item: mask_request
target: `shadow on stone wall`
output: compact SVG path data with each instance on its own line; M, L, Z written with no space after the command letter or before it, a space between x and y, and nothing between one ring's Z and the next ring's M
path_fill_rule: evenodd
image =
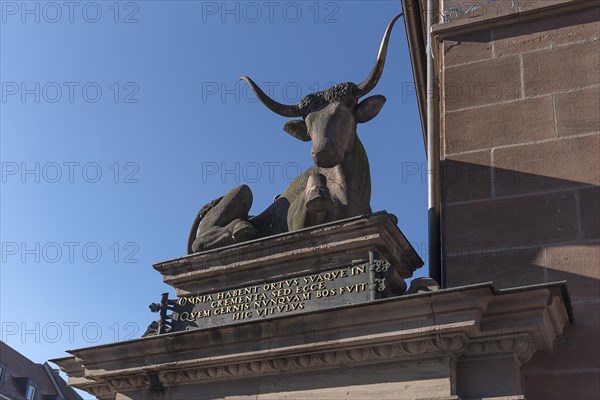
M600 241L600 186L590 183L596 178L593 171L581 171L589 180L576 181L543 176L535 173L504 169L469 163L447 160L443 167L443 201L446 206L443 210L444 249L447 263L446 283L448 287L493 280L500 287L507 287L552 281L570 278L574 299L594 297L600 298L598 283L600 272L596 250ZM520 169L536 171L536 162L528 165L522 165Z
M552 173L582 176L581 180L564 179L542 175L535 172L548 170L542 165L556 160L536 160L516 166L519 170L504 169L446 159L444 164L443 195L446 206L443 211L446 263L446 283L448 287L491 281L499 288L503 288L566 280L573 306L574 321L556 341L554 350L537 352L524 369L528 399L563 399L566 393L560 387L578 387L577 399L600 398L599 372L600 348L598 338L600 334L600 187L593 183L598 182L600 171L587 168L576 173L578 165L563 165Z

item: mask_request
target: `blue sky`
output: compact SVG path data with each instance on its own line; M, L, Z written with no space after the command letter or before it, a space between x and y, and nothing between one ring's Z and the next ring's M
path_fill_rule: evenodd
M162 283L160 274L151 267L153 263L185 255L187 235L198 208L241 183L248 183L254 194L253 213L264 209L302 169L311 166L310 146L282 132L286 119L269 112L236 78L248 74L281 102L296 102L303 96L337 82L362 81L371 70L385 26L400 10L400 1L201 2L189 1L79 2L2 2L0 49L1 110L0 114L2 175L1 198L2 263L0 272L2 340L36 362L65 355L64 350L139 337L155 316L147 308L171 288ZM378 117L358 129L370 159L373 186L371 208L396 213L401 229L426 261L426 231L427 211L424 148L404 27L400 20L392 34L386 70L374 94L384 94L388 101Z

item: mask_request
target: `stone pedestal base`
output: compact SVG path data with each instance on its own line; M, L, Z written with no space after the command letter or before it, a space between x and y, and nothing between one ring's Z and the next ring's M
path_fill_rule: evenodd
M74 357L53 360L69 375L69 384L92 393L102 399L171 399L175 400L224 399L443 399L522 398L520 368L536 350L552 348L553 339L561 333L569 319L565 303L563 283L499 291L487 284L379 300L366 304L209 329L201 329L155 336L131 341L71 351Z
M569 322L568 300L563 282L500 291L488 284L425 292L406 294L399 283L423 263L389 217L380 213L169 261L155 266L183 297L195 294L208 311L222 310L198 321L213 321L186 326L187 330L176 332L177 324L172 324L173 332L130 341L70 351L72 357L54 360L69 376L69 384L107 400L292 399L463 399L522 398L521 367L537 349L551 349L554 340ZM346 265L366 272L355 277L366 279L371 291L339 294L339 288L353 278L352 268L346 277L326 280L326 290L338 287L337 301L325 301L313 290L306 299L285 301L298 307L293 312L276 312L265 316L261 303L243 299L241 287L272 298L281 298L278 282L286 281L294 289L302 287L303 277L323 276L344 270ZM211 308L218 298L236 298L236 305L246 304L250 317L237 321L221 304ZM378 253L388 265L385 275L378 269L382 264L369 260L368 253ZM386 290L377 293L383 281Z

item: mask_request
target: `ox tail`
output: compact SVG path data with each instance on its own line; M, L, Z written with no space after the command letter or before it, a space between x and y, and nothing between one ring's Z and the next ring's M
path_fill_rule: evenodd
M197 236L197 230L199 225L202 220L210 210L216 206L223 198L223 196L218 198L211 201L202 207L198 212L192 226L188 239L187 250L187 254L193 254L192 246Z

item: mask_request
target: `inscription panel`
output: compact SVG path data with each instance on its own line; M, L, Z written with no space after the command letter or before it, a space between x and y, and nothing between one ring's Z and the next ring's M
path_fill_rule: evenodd
M218 292L182 297L170 302L173 308L172 331L219 326L245 321L311 311L344 305L357 304L389 295L389 290L386 286L386 276L393 271L388 262L378 260L373 262L358 264L327 271Z

